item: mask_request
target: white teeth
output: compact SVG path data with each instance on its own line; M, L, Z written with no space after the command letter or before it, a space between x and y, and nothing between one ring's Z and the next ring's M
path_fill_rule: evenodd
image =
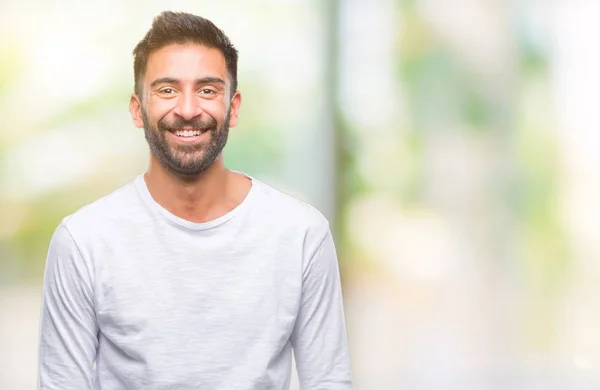
M199 130L185 130L183 131L179 130L175 132L176 135L180 137L187 137L200 136L202 132Z

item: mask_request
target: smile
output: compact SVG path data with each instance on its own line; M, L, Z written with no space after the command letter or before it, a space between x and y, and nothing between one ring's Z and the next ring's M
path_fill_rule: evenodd
M176 130L172 131L172 133L179 137L194 137L199 136L206 131L201 129L199 130Z
M192 129L188 130L175 130L167 131L169 137L173 138L177 142L188 143L192 143L199 142L210 135L211 132L207 129Z

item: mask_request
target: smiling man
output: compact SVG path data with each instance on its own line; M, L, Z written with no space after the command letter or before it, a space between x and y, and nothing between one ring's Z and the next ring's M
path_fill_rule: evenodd
M223 32L208 20L191 14L166 12L156 17L149 32L134 50L135 93L131 96L130 109L135 125L143 129L152 154L148 170L123 187L64 218L52 237L45 268L39 352L39 388L44 390L127 389L288 390L293 350L302 390L353 389L336 252L327 220L314 208L247 175L225 169L222 153L230 127L236 126L242 97L237 89L237 52Z

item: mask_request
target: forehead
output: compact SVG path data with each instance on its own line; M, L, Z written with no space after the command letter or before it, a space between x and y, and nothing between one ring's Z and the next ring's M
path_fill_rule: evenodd
M170 77L183 80L193 80L204 77L210 76L219 77L227 81L227 71L224 55L217 49L208 47L198 44L171 44L151 52L148 59L145 78L146 82L150 82L154 79L162 77Z

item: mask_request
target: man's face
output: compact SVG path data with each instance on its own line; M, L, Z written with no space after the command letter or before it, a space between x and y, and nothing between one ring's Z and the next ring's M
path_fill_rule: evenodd
M219 50L196 44L172 44L152 52L149 57L143 84L143 96L133 97L130 106L136 125L144 128L146 139L153 153L163 167L176 174L190 176L199 174L211 166L220 155L227 141L229 127L237 124L237 114L241 98L237 92L233 97L229 96L230 83L224 57Z

